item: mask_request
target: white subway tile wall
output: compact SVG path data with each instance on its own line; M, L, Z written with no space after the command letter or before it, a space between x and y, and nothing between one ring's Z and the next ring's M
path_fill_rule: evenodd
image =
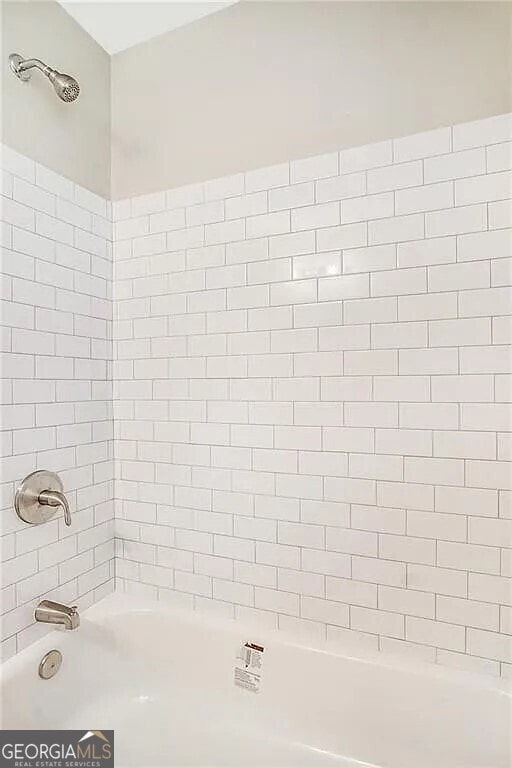
M511 398L511 176L512 116L502 116L289 163L112 204L114 280L110 271L110 205L12 152L4 152L4 321L7 379L2 417L6 462L3 507L11 512L13 487L25 473L43 465L61 472L81 520L79 531L56 525L29 531L8 513L3 515L5 651L11 654L37 636L30 620L36 597L49 593L91 601L112 587L112 483L115 476L116 585L124 591L336 643L368 647L493 674L510 674L512 661ZM114 464L112 468L110 405L113 381ZM110 339L113 283L113 350Z
M1 479L1 623L2 657L8 657L49 631L48 625L34 625L33 612L40 599L48 597L84 608L114 588L114 481L112 401L112 241L111 204L4 146L1 150L2 183L1 212L2 227L1 304L2 348L1 356L2 394L0 425L2 442ZM61 512L43 526L30 526L17 518L13 505L14 490L23 477L39 468L59 472L72 510L72 527L66 527Z
M512 118L503 116L321 156L114 204L114 409L115 413L117 580L120 589L234 617L341 643L360 642L382 650L498 674L512 662L510 561L506 556L512 546L510 441L511 293L510 169Z

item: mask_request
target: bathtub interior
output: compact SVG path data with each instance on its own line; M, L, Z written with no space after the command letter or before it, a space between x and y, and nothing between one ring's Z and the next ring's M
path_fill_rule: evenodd
M510 764L509 726L511 714L510 695L504 684L464 673L386 662L377 657L348 657L330 648L311 648L237 624L183 614L158 604L143 607L115 594L85 612L78 632L54 632L4 665L2 691L4 728L86 728L115 729L119 766L229 765L292 766L297 765L380 766L389 768L507 768ZM233 682L234 661L241 644L248 640L265 645L261 693L255 694L236 687ZM62 670L50 681L37 678L37 665L42 654L54 646L64 654Z

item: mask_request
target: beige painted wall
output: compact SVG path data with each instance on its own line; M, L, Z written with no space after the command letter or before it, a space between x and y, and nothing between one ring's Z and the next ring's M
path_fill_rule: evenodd
M511 107L510 73L512 4L502 2L244 2L113 56L112 61L112 189L114 199L145 193L335 149L509 111Z
M7 145L95 192L105 196L110 195L110 57L56 2L18 0L18 2L1 2L2 48L1 75L2 115L2 139ZM21 83L10 71L7 59L10 52L17 52L27 57L41 58L53 67L77 77L81 86L81 93L77 102L67 105L57 97L50 83L37 71L29 83Z

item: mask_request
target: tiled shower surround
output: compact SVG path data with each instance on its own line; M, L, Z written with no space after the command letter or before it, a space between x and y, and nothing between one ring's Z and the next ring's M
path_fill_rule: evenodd
M303 160L114 203L114 331L113 354L117 588L143 597L164 599L184 608L213 612L345 647L368 647L493 674L507 673L512 662L512 502L510 420L511 240L511 116L507 115ZM108 301L85 328L92 336L89 357L73 353L75 378L90 380L92 401L73 391L74 410L67 409L66 427L36 421L42 405L30 406L36 426L56 434L57 445L37 447L37 465L61 469L67 489L79 489L76 500L90 527L84 533L58 526L56 535L72 534L74 557L111 546L94 538L107 529L111 494L108 414ZM82 294L78 251L57 245L49 264L74 273L74 290ZM16 450L3 507L10 506L13 483L34 467L34 457ZM58 434L67 428L73 437L67 467ZM22 536L32 536L4 510L3 519ZM44 354L59 356L60 327L49 330L57 346ZM71 289L52 280L56 303ZM94 599L98 594L79 587L90 571L69 581ZM33 539L43 571L47 546ZM89 235L81 247L96 262ZM12 424L29 436L32 424ZM45 397L58 401L59 383ZM77 433L82 419L87 419L87 434ZM74 302L61 311L81 314ZM76 239L85 227L74 219ZM108 272L100 274L108 297ZM68 561L63 550L58 575ZM45 364L45 376L56 378Z
M511 119L506 116L293 162L114 204L116 489L117 577L125 590L333 641L412 653L425 659L497 673L501 662L512 662L511 560L510 425L510 323L510 202Z
M4 146L0 154L2 169L2 302L0 312L2 331L1 371L3 380L0 419L2 441L1 478L1 620L3 657L10 656L51 629L33 622L34 606L44 596L85 607L113 588L114 543L112 383L112 305L111 204ZM50 522L38 527L19 521L13 509L13 491L21 479L38 468L59 472L72 510L72 527L66 527L60 510Z

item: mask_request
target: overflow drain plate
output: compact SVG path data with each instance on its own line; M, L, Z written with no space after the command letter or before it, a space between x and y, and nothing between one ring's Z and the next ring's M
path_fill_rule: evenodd
M45 654L39 665L39 676L43 679L50 679L57 673L60 668L62 661L62 653L58 650L54 649Z

